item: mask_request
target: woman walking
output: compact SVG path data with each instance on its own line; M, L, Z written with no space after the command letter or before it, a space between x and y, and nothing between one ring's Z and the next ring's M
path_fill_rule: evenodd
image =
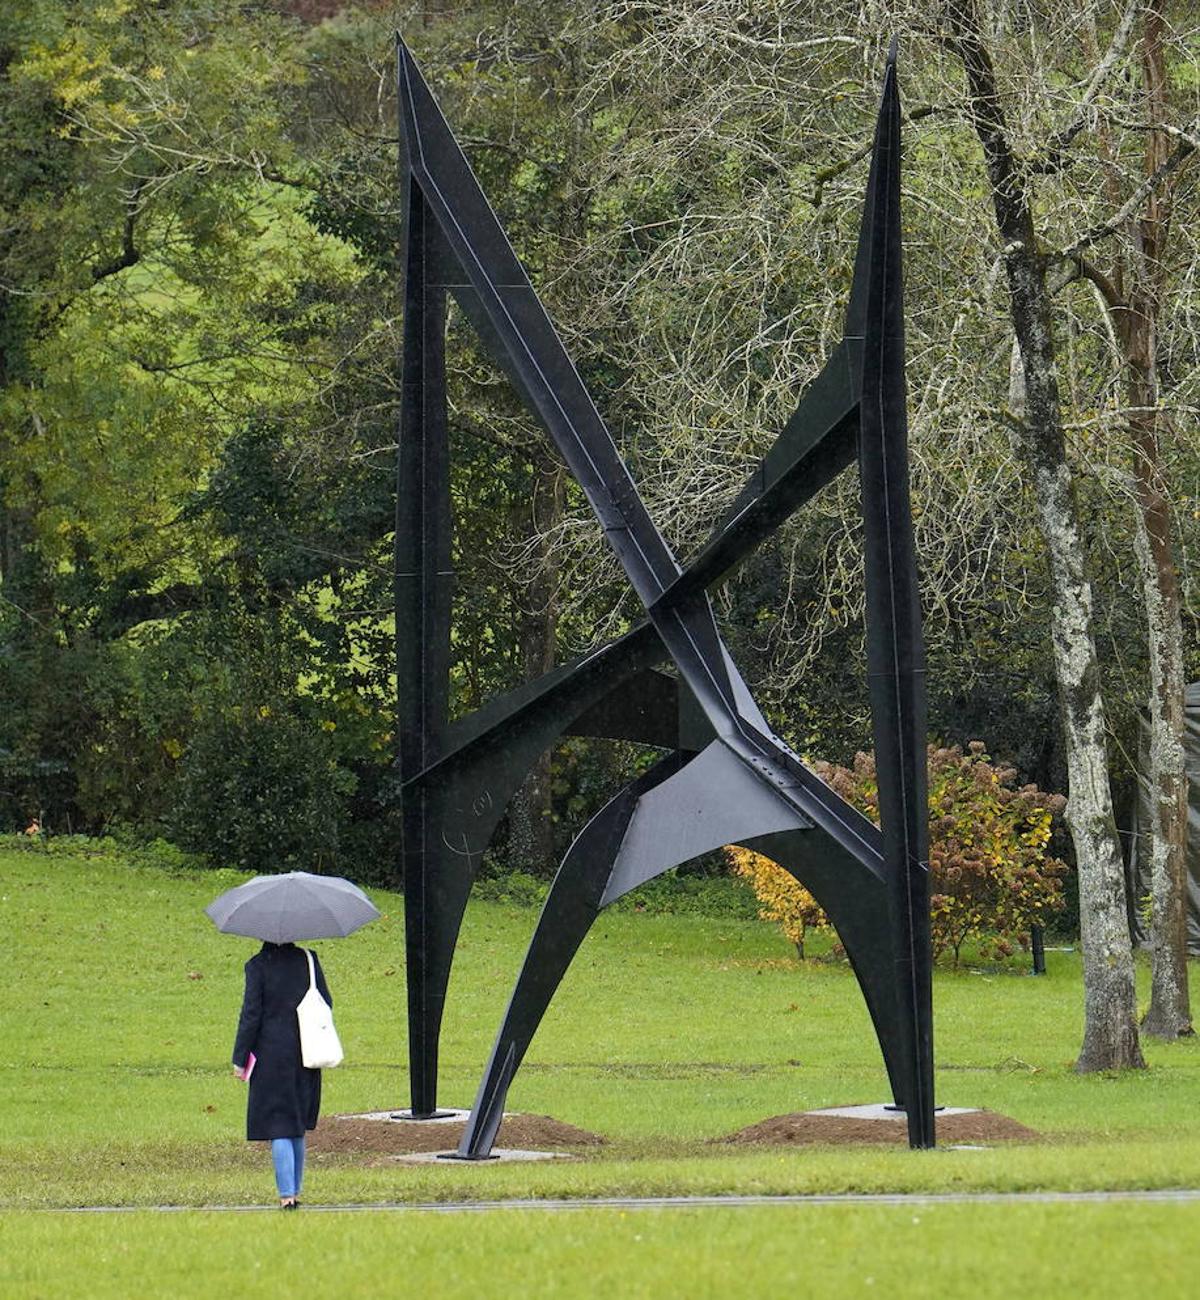
M235 1074L248 1081L247 1140L270 1142L281 1209L297 1209L304 1171L305 1133L317 1125L321 1094L321 1071L303 1067L296 1009L310 984L310 959L317 988L331 1007L333 1002L317 957L292 943L264 943L261 950L245 964L245 991L232 1058Z

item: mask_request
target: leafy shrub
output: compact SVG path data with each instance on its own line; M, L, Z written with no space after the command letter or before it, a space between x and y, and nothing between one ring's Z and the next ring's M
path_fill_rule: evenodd
M0 849L6 852L33 852L54 856L115 859L121 856L119 845L109 837L92 837L76 834L56 835L14 833L0 835Z
M170 872L179 872L204 866L201 859L160 838L147 842L129 841L109 835L95 837L79 834L50 835L21 833L17 834L0 834L0 850L7 852L34 852L52 857L65 857L95 859Z
M801 961L805 956L805 937L808 927L819 928L828 926L828 919L811 894L788 872L769 859L741 846L732 845L726 847L725 852L736 874L749 882L760 905L758 915L761 919L778 923L786 938L794 944Z
M148 842L131 844L121 850L121 856L134 865L148 867L167 872L177 872L203 867L203 861L199 856L187 852L168 840L156 838Z
M337 763L328 734L304 718L278 714L265 707L202 719L180 763L168 825L174 838L186 850L202 854L217 864L268 873L296 869L318 871L336 864L345 802L353 790L355 776Z
M964 941L975 938L983 951L1000 958L1028 945L1030 928L1043 925L1062 905L1065 864L1047 853L1054 818L1066 804L1061 796L1047 794L1030 785L1014 788L1015 770L993 765L982 742L972 741L965 754L960 746L928 748L932 945L935 958L949 950L957 966ZM783 868L746 850L732 847L726 850L737 871L751 881L761 905L760 915L780 924L786 936L802 950L805 928L828 924L813 898ZM813 769L834 791L878 824L878 787L873 755L858 753L852 769L820 762Z
M681 870L673 870L642 885L612 905L615 910L637 912L652 915L692 915L723 919L755 919L756 909L745 889L727 876L716 877L691 874Z
M541 907L548 891L548 883L526 872L514 871L495 875L480 877L473 887L473 896L485 900L525 907Z

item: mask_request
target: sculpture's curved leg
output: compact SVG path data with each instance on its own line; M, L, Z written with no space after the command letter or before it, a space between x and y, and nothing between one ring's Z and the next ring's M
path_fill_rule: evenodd
M411 1114L420 1118L435 1114L439 1038L454 951L463 916L481 857L506 807L537 758L580 716L584 716L609 694L636 682L628 696L639 706L636 717L614 712L635 735L645 734L661 743L672 730L678 736L679 697L677 680L644 669L662 652L656 637L641 632L556 673L532 690L519 690L471 722L471 730L453 726L445 735L445 755L404 785L403 828L406 873L405 908Z
M601 900L621 844L641 793L654 787L678 770L683 756L676 754L664 759L624 789L591 820L569 848L549 892L485 1071L458 1153L464 1158L481 1159L489 1153L500 1125L507 1089L559 983L602 906Z
M770 826L799 833L810 824L718 740L689 762L680 754L671 755L619 793L585 828L569 850L552 885L495 1042L458 1153L462 1158L483 1159L490 1151L500 1124L508 1088L557 988L593 921L603 908L633 888L691 858L744 836L751 828Z
M904 1061L902 1051L903 1031L898 1011L894 980L894 940L885 881L874 873L863 869L861 862L830 838L820 833L790 834L786 833L741 840L742 845L776 862L804 886L828 915L855 973L879 1043L895 1104L904 1105Z

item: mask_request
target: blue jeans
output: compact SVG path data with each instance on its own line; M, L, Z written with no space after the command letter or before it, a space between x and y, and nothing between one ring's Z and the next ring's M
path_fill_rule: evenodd
M296 1138L274 1138L271 1143L272 1157L279 1196L285 1198L299 1196L302 1184L305 1152L305 1137L301 1136Z

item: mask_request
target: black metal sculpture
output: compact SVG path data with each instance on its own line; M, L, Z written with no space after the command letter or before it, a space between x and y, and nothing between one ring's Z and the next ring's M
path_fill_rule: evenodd
M844 337L722 523L690 566L681 569L644 508L630 475L406 46L397 42L406 242L403 393L396 542L396 608L412 1115L436 1114L438 1038L454 946L479 859L508 802L539 755L565 733L635 740L671 751L597 813L571 846L551 887L458 1150L463 1159L488 1156L500 1124L506 1092L560 980L600 909L673 866L727 843L742 843L775 860L804 884L828 913L849 956L876 1029L895 1101L906 1110L911 1146L934 1144L923 670L918 593L908 494L899 204L899 110L894 45L888 59ZM645 609L646 618L623 637L453 722L446 721L452 591L443 325L450 292L574 473ZM882 831L837 797L772 733L721 641L707 592L797 508L857 458L866 545L868 668ZM678 676L655 669L669 659Z

